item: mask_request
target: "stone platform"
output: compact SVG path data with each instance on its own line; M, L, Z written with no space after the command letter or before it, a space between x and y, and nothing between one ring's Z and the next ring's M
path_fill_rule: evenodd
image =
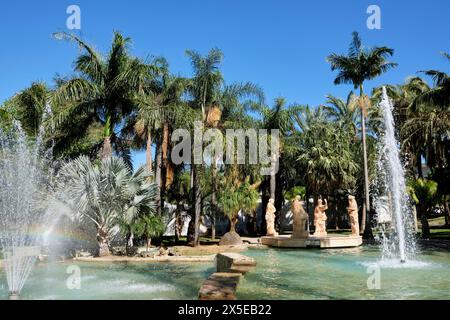
M221 253L216 256L216 264L217 272L210 275L200 288L198 296L199 300L236 300L236 292L238 284L242 276L256 266L256 261L252 258L236 253Z
M261 244L273 247L288 248L343 248L356 247L362 245L362 236L340 236L330 235L323 237L318 237L310 236L309 238L303 239L291 238L291 235L282 235L278 236L265 236L261 238Z

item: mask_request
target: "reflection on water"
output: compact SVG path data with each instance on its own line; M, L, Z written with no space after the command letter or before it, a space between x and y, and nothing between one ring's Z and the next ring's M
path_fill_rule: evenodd
M368 246L348 249L318 250L274 249L260 250L249 250L244 254L254 257L257 261L257 267L245 275L238 289L237 295L238 299L450 299L450 253L445 251L425 251L414 260L401 265L399 261L379 260L379 250L375 247ZM380 290L368 289L367 284L368 279L377 267L380 273Z
M37 299L41 300L66 299L133 299L137 300L148 299L196 299L200 285L214 270L212 264L197 263L193 264L147 263L143 264L121 263L87 263L73 262L81 269L81 289L70 290L67 285L67 281L73 274L66 273L69 263L59 264L40 265L35 268L21 294L21 299ZM3 285L6 280L0 276L0 299L7 299L7 288Z

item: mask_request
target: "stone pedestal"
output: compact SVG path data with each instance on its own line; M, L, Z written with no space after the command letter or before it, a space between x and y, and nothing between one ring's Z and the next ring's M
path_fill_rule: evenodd
M261 238L261 244L273 247L296 248L337 248L356 247L362 245L362 236L333 236L317 237L311 236L306 239L296 239L289 236L283 235L284 236L270 237L266 236Z

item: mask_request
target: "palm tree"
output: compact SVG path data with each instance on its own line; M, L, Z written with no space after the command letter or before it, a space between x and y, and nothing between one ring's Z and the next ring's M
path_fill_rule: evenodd
M280 179L279 179L281 171L285 170L282 154L292 152L292 147L289 143L290 139L289 138L295 131L293 117L294 115L303 110L304 107L296 104L291 105L287 105L286 100L281 97L275 98L274 106L272 107L263 106L260 110L262 117L262 128L269 130L276 129L274 130L279 130L280 138L278 149L271 153L274 157L272 164L274 169L278 166L278 173L273 172L270 176L270 185L269 183L270 198L274 199L277 209L280 209L283 203L282 194L283 196L283 190L281 190ZM289 163L286 167L290 167Z
M12 118L20 121L22 129L31 137L35 137L38 136L44 117L48 103L48 95L50 94L50 90L44 82L34 82L31 86L21 91L7 101L7 107Z
M223 85L217 95L217 99L212 107L209 108L206 123L207 126L220 129L224 131L227 129L239 129L255 128L258 126L248 112L259 108L264 102L264 94L261 88L251 82L245 83L234 83L230 85ZM211 238L215 240L215 223L217 212L217 179L218 155L214 155L211 164L211 204L210 208L212 229Z
M425 92L418 96L412 107L415 111L419 104L427 103L425 104L439 106L444 109L450 109L450 76L446 73L441 71L433 70L428 70L420 72L432 77L434 84L434 88L430 89L429 91ZM450 54L446 53L441 54L450 61Z
M360 36L357 32L353 32L353 38L347 55L340 55L334 53L327 57L327 61L331 64L332 71L339 70L338 74L334 81L335 85L349 83L353 84L354 88L360 90L359 105L361 109L361 122L362 134L363 154L365 199L363 210L362 225L361 232L364 233L366 222L366 210L370 210L369 185L367 156L365 119L369 102L369 98L365 96L363 91L364 85L364 81L373 79L397 65L397 64L386 60L388 56L393 56L394 50L387 47L376 47L369 49L365 49L362 44Z
M129 148L120 138L116 132L117 127L125 117L131 113L135 106L134 97L137 92L142 92L144 84L149 74L149 66L138 59L129 56L128 49L131 39L126 37L115 31L110 51L105 59L89 45L77 36L65 33L56 33L55 38L73 41L84 51L75 61L75 68L76 76L69 79L60 79L58 87L52 95L52 105L60 105L65 106L65 110L57 115L55 122L57 127L65 126L66 122L76 115L82 114L87 118L86 123L100 123L103 127L102 158L111 157L114 145L116 151L129 161Z
M328 95L327 98L326 105L322 107L326 115L330 120L334 121L347 131L348 131L352 138L356 138L358 132L359 124L358 118L360 110L357 106L357 96L351 91L348 95L346 101L343 100L332 95Z
M223 80L222 74L219 70L219 66L223 58L223 53L218 49L214 48L204 57L197 52L192 50L187 50L186 53L190 59L194 72L194 76L191 81L189 88L190 93L192 97L191 105L193 109L200 109L201 112L202 126L204 126L207 120L207 108L212 107ZM191 167L193 192L194 230L193 238L190 241L192 245L197 246L199 243L199 226L201 211L201 202L202 194L200 183L201 166L192 162Z
M60 190L60 198L73 209L73 219L86 223L94 224L97 230L97 237L99 249L99 256L110 255L109 242L114 232L114 227L124 222L130 224L138 217L155 212L155 199L157 191L156 185L148 181L150 173L143 166L133 173L123 160L115 157L105 158L97 165L90 161L88 157L82 156L64 165L58 174L58 190Z
M422 238L429 238L430 232L427 216L433 210L434 206L438 203L439 199L438 190L438 185L435 181L422 179L420 178L409 182L408 187L408 191L411 197L416 205L418 214L421 220L422 230Z
M230 221L230 231L222 237L221 243L229 245L232 244L241 244L242 240L236 231L236 225L238 221L238 215L241 210L248 213L251 212L256 208L259 195L257 191L258 184L252 185L249 184L248 179L245 181L239 181L231 177L226 177L224 183L221 187L218 196L218 203L220 208Z
M163 59L159 58L151 66L152 74L148 77L152 80L145 85L143 94L138 94L136 97L138 112L127 119L127 123L122 130L122 135L127 136L131 136L137 149L145 148L148 168L152 169L152 150L153 138L155 138L157 154L156 157L156 176L155 180L161 191L158 197L157 210L159 214L164 206L164 200L167 186L170 185L173 178L171 173L173 169L169 161L170 137L173 126L181 118L184 122L188 121L186 110L188 107L186 103L183 99L183 95L186 91L188 80L184 78L174 76L169 73L167 62Z
M417 169L417 174L420 179L423 176L422 171L422 157L425 151L421 141L417 136L411 140L410 133L405 130L405 124L411 119L415 117L418 114L412 110L412 106L416 101L417 97L430 90L430 88L424 80L418 77L411 77L404 84L395 86L387 85L386 88L389 96L393 101L393 114L396 125L396 135L399 141L401 141L403 158L408 161L412 170ZM376 87L372 93L372 100L377 103L380 101L382 94L382 87Z
M327 120L323 108L320 107L313 111L307 106L302 114L296 117L300 131L299 155L297 160L305 173L308 193L312 193L315 201L321 196L329 195L335 192L339 189L350 191L354 188L356 181L355 174L358 169L358 165L354 160L352 149L352 141L349 136L348 132L344 126L336 126L336 124Z

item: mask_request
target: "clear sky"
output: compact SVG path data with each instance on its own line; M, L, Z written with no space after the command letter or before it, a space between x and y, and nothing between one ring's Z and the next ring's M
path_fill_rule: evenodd
M133 38L132 53L137 56L162 55L168 59L172 72L186 75L190 75L190 64L184 53L186 49L195 49L205 54L211 47L219 47L226 54L222 70L227 82L240 81L250 81L262 86L270 103L276 96L284 96L288 102L315 105L323 103L327 94L345 97L353 87L345 85L333 86L334 75L325 59L331 52L346 53L353 30L359 31L365 45L385 45L395 49L393 60L400 66L368 84L367 89L385 83L401 83L408 77L423 69L437 69L448 71L448 63L438 53L442 51L450 52L450 0L419 1L393 0L317 0L313 1L293 0L166 0L162 1L144 0L113 1L99 0L68 1L62 0L46 0L34 1L17 0L0 2L0 103L18 91L39 80L51 83L56 73L64 75L71 73L74 59L79 52L74 44L53 39L50 35L56 31L66 31L67 7L73 3L81 8L81 28L79 35L105 53L111 41L113 29ZM381 8L381 30L369 30L366 25L367 7L373 3ZM144 162L144 154L134 154L135 164Z

